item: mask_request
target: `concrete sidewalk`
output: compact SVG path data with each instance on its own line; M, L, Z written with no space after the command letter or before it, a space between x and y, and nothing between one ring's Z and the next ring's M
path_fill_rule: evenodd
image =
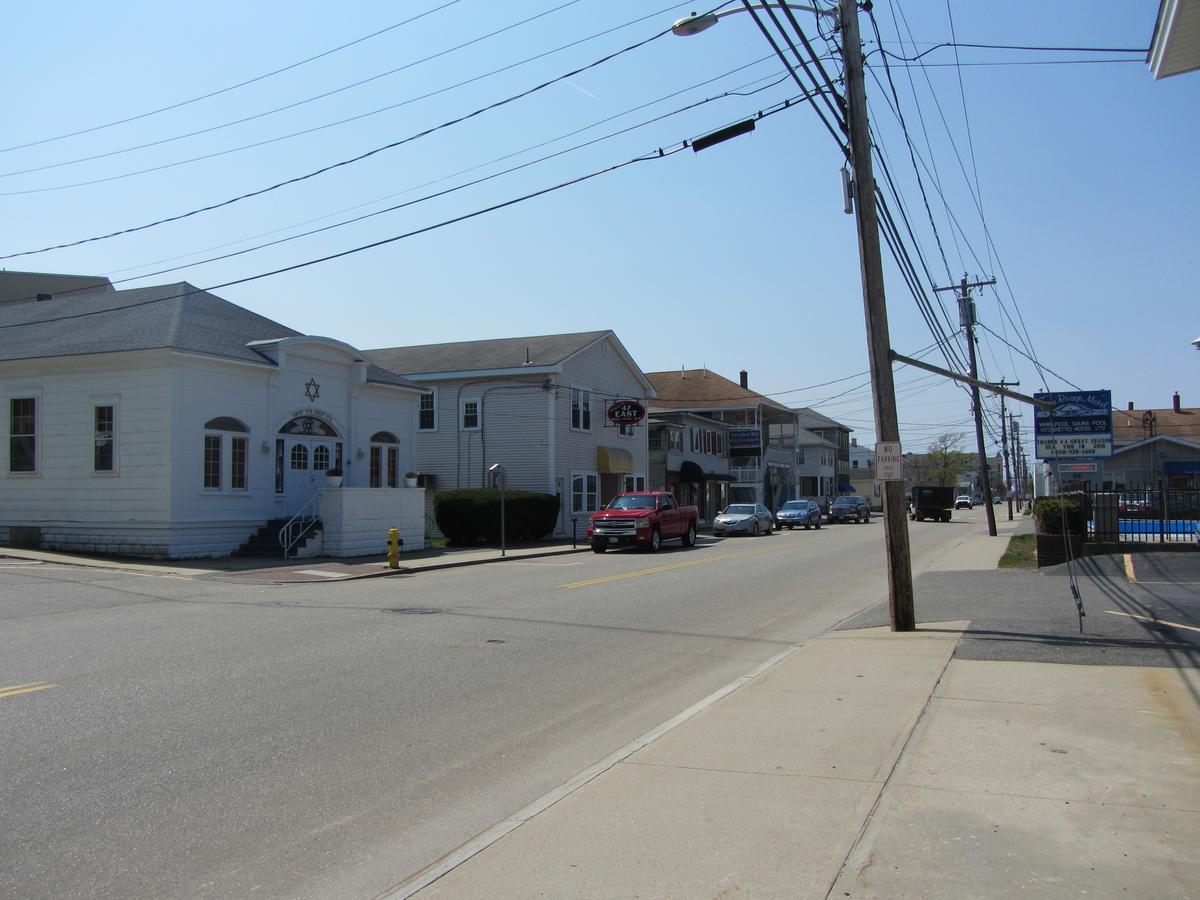
M1200 595L1171 605L1174 630L1103 615L1106 606L1144 603L1119 560L1091 566L1081 590L1089 605L1088 634L1065 592L1067 573L1004 572L993 568L1007 541L982 538L964 541L956 563L935 561L918 582L918 611L970 610L971 619L926 623L907 635L876 627L836 631L781 655L617 752L381 896L433 898L548 897L615 898L749 898L1200 897L1200 644ZM887 620L878 608L861 617ZM1001 529L1026 530L1018 521Z
M49 563L188 577L210 577L252 583L314 583L394 576L468 565L501 563L509 559L526 559L588 551L586 543L574 548L570 542L547 542L507 547L503 556L498 548L439 548L401 553L397 569L389 569L386 555L345 559L325 557L278 559L258 557L230 557L211 559L161 561L90 556L82 554L0 547L0 557Z
M1200 680L1195 669L1079 666L953 659L965 622L946 622L901 635L881 628L836 632L795 650L727 695L701 706L661 735L653 735L586 781L535 804L385 896L433 898L534 897L879 897L1194 897L1200 894Z

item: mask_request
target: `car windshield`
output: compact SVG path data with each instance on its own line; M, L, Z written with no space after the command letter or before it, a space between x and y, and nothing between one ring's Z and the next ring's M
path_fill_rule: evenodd
M803 510L807 508L809 502L794 500L785 502L781 508L781 511L796 510Z
M654 496L644 495L642 496L618 496L611 501L608 508L616 510L627 509L654 509L656 505Z
M852 506L856 504L856 499L848 497L839 497L834 504L836 506Z
M730 505L722 513L726 515L753 515L755 510L754 506L750 505Z

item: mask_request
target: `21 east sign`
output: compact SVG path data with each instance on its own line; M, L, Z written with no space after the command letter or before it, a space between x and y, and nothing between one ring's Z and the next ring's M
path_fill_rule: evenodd
M637 401L631 400L619 400L613 403L608 407L607 416L614 425L632 425L641 422L646 414L645 407Z
M1054 408L1035 407L1034 415L1035 437L1035 456L1040 459L1108 457L1112 455L1112 437L1111 392L1107 390L1095 391L1036 393L1033 398L1051 402Z

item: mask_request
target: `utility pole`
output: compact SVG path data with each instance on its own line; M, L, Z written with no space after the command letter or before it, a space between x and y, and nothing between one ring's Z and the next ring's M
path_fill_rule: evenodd
M983 432L983 413L979 390L977 384L972 384L971 391L977 441L977 452L987 516L989 535L996 536L997 532ZM958 299L960 312L960 322L966 330L969 355L970 378L976 381L978 377L974 332L975 318L974 302L970 295L970 289L997 283L995 278L985 281L968 282L965 273L960 283ZM933 289L936 291L955 290L953 286Z
M860 263L877 439L884 442L900 442L884 289L884 284L866 102L863 58L856 0L839 0L839 21L843 31L842 52L846 88L847 122L853 178L853 193L860 253ZM884 532L888 565L890 619L892 631L911 631L915 629L915 614L908 529L904 499L903 482L885 481L883 490Z
M1000 416L1002 434L1001 435L1001 444L1003 455L1005 489L1006 488L1008 520L1013 521L1013 477L1010 471L1009 446L1006 425L1007 420L1005 408L1005 394L1000 394L1001 411ZM998 383L1001 387L1014 386L1019 386L1020 382L1007 382L1003 378ZM1017 460L1014 453L1011 472L1015 473Z
M1018 507L1020 507L1025 493L1024 461L1020 445L1019 432L1019 426L1016 414L1010 413L1009 418L1010 426L1010 438L1012 446L1014 473L1014 477L1018 485Z

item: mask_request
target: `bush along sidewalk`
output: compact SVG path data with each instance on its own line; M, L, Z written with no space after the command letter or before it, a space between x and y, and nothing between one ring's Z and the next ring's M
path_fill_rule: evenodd
M487 488L440 491L435 500L435 518L438 528L451 546L469 546L479 543L498 544L501 536L501 494L499 490ZM553 530L559 511L559 497L546 493L506 490L504 494L505 536L508 541L534 541L543 538Z
M1034 502L1033 513L1036 523L1036 548L1037 568L1065 563L1069 553L1071 558L1077 558L1082 555L1086 536L1086 521L1083 508L1082 495L1060 495L1052 497L1041 497Z

